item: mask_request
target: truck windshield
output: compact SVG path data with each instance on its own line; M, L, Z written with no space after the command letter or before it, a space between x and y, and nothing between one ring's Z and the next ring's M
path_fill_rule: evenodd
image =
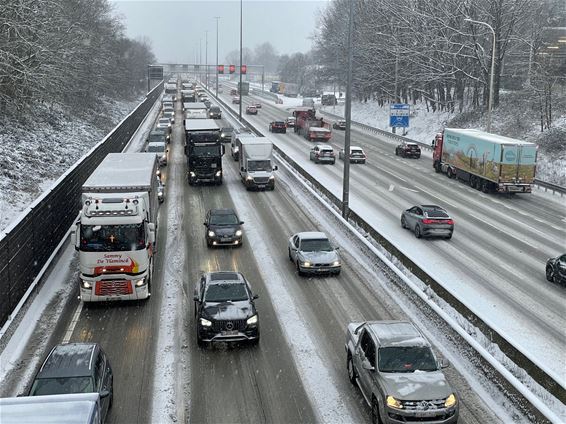
M269 160L261 160L259 161L248 161L248 171L250 172L263 171L270 172L272 169L271 164Z
M190 141L191 142L195 143L196 142L216 142L218 139L218 133L202 132L204 133L190 133L189 137Z
M53 395L59 394L82 393L90 393L94 391L93 379L90 377L64 377L60 378L43 378L35 380L30 392L30 396Z
M209 146L193 146L191 150L191 154L198 157L217 157L221 155L220 148L220 146L211 145Z
M408 346L410 347L390 347L380 348L378 352L378 365L379 371L387 373L410 373L416 371L436 371L438 368L437 364L430 348L428 347Z
M149 140L150 144L152 142L165 142L166 139L165 134L150 134L148 142Z
M145 248L145 232L143 223L137 224L113 225L81 225L80 233L81 237L81 250L88 252L117 251L124 251L141 250Z

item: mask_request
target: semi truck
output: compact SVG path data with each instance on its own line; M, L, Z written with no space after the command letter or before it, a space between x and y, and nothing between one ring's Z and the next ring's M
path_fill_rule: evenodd
M158 202L158 160L155 153L109 153L82 186L82 208L72 233L72 241L78 253L80 272L79 285L80 298L85 302L147 299L150 295L156 242Z
M323 118L316 118L316 112L314 108L306 107L298 108L293 111L293 115L295 118L294 132L304 136L304 138L310 141L326 141L330 140L331 136L330 123L324 121Z
M238 82L238 93L242 95L249 95L249 82L241 82L243 83Z
M297 97L299 92L299 88L297 84L291 83L280 83L279 92L281 94L282 94L287 97Z
M263 189L274 190L275 184L275 179L273 171L277 170L277 166L273 166L272 161L272 153L273 145L271 141L268 137L237 137L239 163L240 161L240 177L247 190L253 189Z
M222 166L222 159L225 149L220 138L221 129L213 119L187 119L184 121L186 138L185 145L185 153L187 157L187 171L188 181L190 185L200 182L211 182L218 185L222 184L223 175Z
M185 119L208 119L208 110L205 104L201 102L187 102L183 103L183 107Z
M467 182L470 186L486 193L490 192L505 193L530 193L535 176L537 153L537 148L536 144L510 138L473 129L463 129L445 128L444 132L436 135L433 141L433 167L437 173L443 173L451 177Z

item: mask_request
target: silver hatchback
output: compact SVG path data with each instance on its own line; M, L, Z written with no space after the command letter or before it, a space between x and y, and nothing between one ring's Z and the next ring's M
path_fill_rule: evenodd
M401 226L414 232L416 238L433 236L442 237L448 239L452 237L454 229L454 222L445 209L435 205L418 205L402 212L401 219Z
M339 275L341 270L341 263L340 258L337 252L338 248L332 247L326 235L321 232L300 232L290 237L288 244L288 253L290 261L296 264L297 271L300 276L304 275L308 273L312 274L331 273L329 274Z

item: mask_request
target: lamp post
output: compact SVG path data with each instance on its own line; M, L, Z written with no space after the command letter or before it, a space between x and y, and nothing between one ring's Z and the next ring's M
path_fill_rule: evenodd
M218 35L219 21L220 17L219 18L218 16L213 18L216 19L216 85L216 97L218 100L218 92L219 78L218 65L219 67L218 54L219 40Z
M240 57L239 80L239 85L238 89L239 97L239 119L241 122L242 118L242 71L242 20L243 4L243 0L240 0Z
M496 39L496 35L494 30L492 26L485 22L473 20L469 18L465 18L464 21L481 25L487 26L491 31L493 35L492 55L491 60L491 70L489 90L488 113L487 132L491 132L491 114L493 102L493 93L494 75L495 59Z
M352 40L353 25L354 1L350 1L349 4L348 40L348 62L347 83L346 94L345 113L346 127L345 131L344 160L343 187L342 202L342 217L347 220L349 215L349 185L350 163L350 151L351 129L351 100L352 78L353 57Z
M207 55L208 45L208 30L206 30L205 33L205 85L208 90L208 59Z

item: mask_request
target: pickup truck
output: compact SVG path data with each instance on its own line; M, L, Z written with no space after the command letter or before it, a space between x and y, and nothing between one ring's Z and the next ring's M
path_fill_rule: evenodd
M437 360L429 343L424 336L411 322L401 321L369 321L348 324L345 347L346 352L348 376L351 383L359 387L364 398L371 408L372 423L400 423L411 422L443 424L452 424L458 422L459 402L456 394L447 381L442 370L449 365L443 360Z

